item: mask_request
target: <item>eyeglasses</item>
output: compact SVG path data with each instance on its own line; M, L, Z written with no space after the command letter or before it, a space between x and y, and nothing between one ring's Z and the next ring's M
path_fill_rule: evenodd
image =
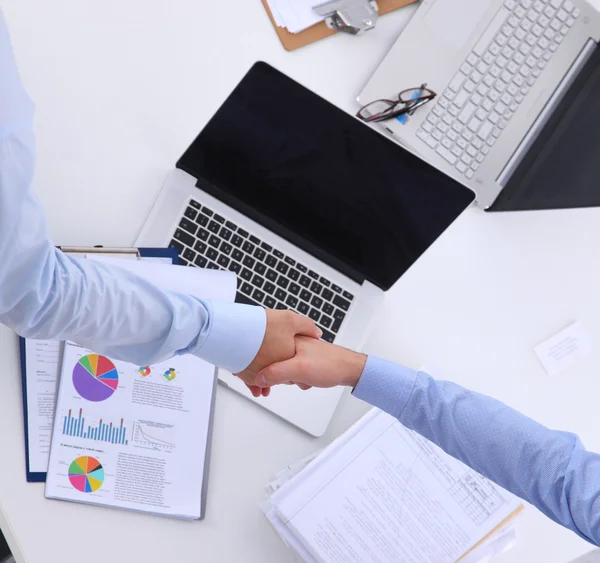
M413 112L433 99L438 95L435 92L427 88L425 83L422 87L409 89L399 92L397 100L380 99L372 102L362 107L356 115L360 119L366 122L378 122L388 120L406 114L412 115Z

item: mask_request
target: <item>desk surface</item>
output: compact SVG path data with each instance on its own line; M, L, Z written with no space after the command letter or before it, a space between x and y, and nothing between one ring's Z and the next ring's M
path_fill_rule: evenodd
M354 97L415 8L381 18L376 30L362 37L335 37L292 53L284 52L259 2L117 1L92 2L4 0L3 4L25 85L37 106L36 128L39 158L34 185L45 205L52 234L58 244L125 246L133 243L166 175L182 152L255 60L264 59L347 111L354 111ZM488 215L472 207L389 293L386 306L366 350L412 366L434 365L456 382L496 397L549 426L577 432L589 448L600 451L598 352L558 378L546 377L531 348L574 320L582 320L596 343L600 341L600 269L597 265L600 209ZM193 524L43 499L43 486L25 483L21 398L16 337L0 328L0 356L3 360L3 406L0 417L3 451L0 478L0 521L20 563L133 561L160 562L176 555L177 562L289 562L294 561L258 509L264 484L281 467L328 443L368 409L365 405L346 395L327 434L319 440L312 439L224 389L219 389L207 520ZM520 541L512 551L497 558L497 562L564 562L588 550L587 544L530 508L520 520Z

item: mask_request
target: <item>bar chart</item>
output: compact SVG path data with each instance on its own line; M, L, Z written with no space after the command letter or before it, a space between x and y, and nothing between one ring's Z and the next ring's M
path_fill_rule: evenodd
M97 424L90 424L86 425L84 413L80 407L78 415L74 416L70 408L67 413L63 418L63 435L104 442L115 444L128 445L127 433L127 429L124 425L124 419L121 417L119 426L115 425L112 422L106 423L101 418Z

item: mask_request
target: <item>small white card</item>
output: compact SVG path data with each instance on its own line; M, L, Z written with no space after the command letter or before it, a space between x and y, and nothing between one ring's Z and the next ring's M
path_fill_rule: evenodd
M551 338L535 347L534 350L537 356L547 373L552 376L557 374L573 365L578 361L590 355L592 351L592 343L589 334L581 322L575 322Z

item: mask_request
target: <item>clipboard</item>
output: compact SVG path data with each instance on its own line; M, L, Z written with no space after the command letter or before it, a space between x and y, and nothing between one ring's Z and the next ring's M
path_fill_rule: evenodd
M297 34L293 34L286 29L277 25L268 4L268 0L261 0L266 11L284 48L288 51L292 51L307 45L338 33L338 31L329 28L324 21L317 24ZM383 15L392 11L406 6L416 2L418 0L377 0L379 15ZM319 3L319 0L315 0L315 5Z
M142 258L162 258L170 260L172 264L177 265L179 261L178 250L175 248L105 248L100 246L92 247L64 247L57 247L66 254L75 255L98 254L114 256L138 260ZM27 357L26 353L27 347L25 338L19 336L22 389L25 445L26 475L27 482L46 482L47 472L31 471L29 441L29 424L27 380Z

